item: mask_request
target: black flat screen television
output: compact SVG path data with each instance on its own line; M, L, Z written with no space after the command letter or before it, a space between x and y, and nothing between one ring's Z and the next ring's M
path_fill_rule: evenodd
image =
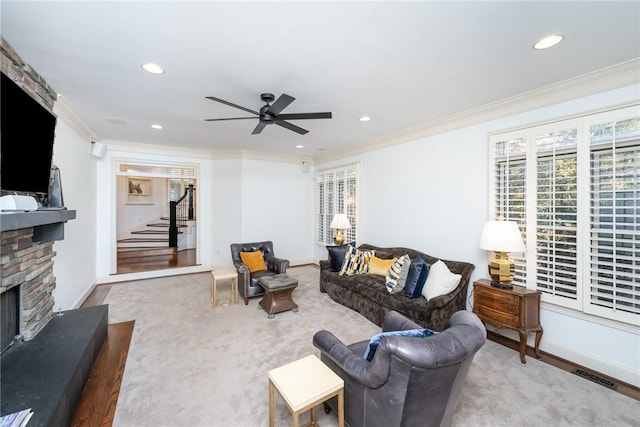
M41 195L48 195L49 182L55 134L56 116L34 99L9 77L2 73L0 84L0 147L0 186L4 194L15 192L20 193L35 193Z

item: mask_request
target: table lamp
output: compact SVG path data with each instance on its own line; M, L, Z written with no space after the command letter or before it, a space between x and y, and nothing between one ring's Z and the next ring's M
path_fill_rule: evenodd
M333 240L335 245L343 245L345 241L345 237L343 233L343 229L350 229L351 225L348 218L345 214L335 214L329 227L336 230L334 236Z
M525 246L518 226L515 221L504 221L500 219L487 222L484 226L479 243L479 248L495 252L495 258L490 261L489 266L489 271L491 278L492 286L503 288L512 288L512 282L514 278L515 266L513 262L509 259L509 252L524 252Z

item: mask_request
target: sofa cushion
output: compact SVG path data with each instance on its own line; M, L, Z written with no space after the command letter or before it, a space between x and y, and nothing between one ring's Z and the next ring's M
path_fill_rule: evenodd
M338 272L340 271L344 261L347 250L348 245L351 245L355 247L355 242L336 246L326 246L328 253L330 263L330 267L331 271Z
M374 251L361 251L354 246L349 244L347 248L344 261L340 271L338 275L351 275L365 273L368 271L368 266L369 260Z
M248 252L240 251L240 257L242 261L247 267L250 273L267 270L267 269L262 252L258 250L259 251Z
M371 338L363 356L366 360L370 361L372 360L379 345L383 338L391 336L401 336L405 337L424 338L438 333L429 329L408 329L406 330L395 331L391 331L380 333L375 335Z
M369 266L368 270L369 274L377 275L382 276L386 276L388 271L397 259L396 258L388 259L384 259L378 258L374 253L369 260Z
M450 271L444 262L439 260L430 267L428 276L425 283L421 294L428 300L438 296L447 294L455 289L461 278L461 274L455 274Z
M398 293L404 289L407 277L411 264L409 256L405 254L394 262L386 275L385 285L389 293Z
M408 273L404 291L406 296L410 298L415 298L420 297L429 271L429 267L425 260L419 256L411 260L411 266Z

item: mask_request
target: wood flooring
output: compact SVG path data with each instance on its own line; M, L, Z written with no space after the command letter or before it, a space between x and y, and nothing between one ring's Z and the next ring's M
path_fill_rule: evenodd
M175 260L168 260L161 256L157 257L142 257L139 262L133 262L129 261L125 263L118 262L117 269L117 274L123 274L147 271L159 270L191 266L197 265L196 262L196 249L188 249L186 250L178 251Z

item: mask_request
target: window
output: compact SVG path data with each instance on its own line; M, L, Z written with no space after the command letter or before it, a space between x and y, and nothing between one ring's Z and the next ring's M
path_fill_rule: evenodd
M490 138L491 167L494 171L490 178L491 216L517 221L528 249L522 257L513 257L516 268L514 283L540 290L544 301L591 314L635 324L640 320L640 115L635 106L494 135Z
M195 170L192 168L169 168L169 174L179 176L184 176L184 178L169 178L168 181L169 187L168 191L170 201L178 201L185 193L186 188L191 184L195 186L195 178L194 180Z
M337 213L345 213L349 219L352 229L344 230L346 241L351 242L356 241L357 229L357 205L358 165L351 165L345 167L327 170L319 171L316 178L316 240L322 244L333 244L333 235L335 231L330 228L333 215Z

